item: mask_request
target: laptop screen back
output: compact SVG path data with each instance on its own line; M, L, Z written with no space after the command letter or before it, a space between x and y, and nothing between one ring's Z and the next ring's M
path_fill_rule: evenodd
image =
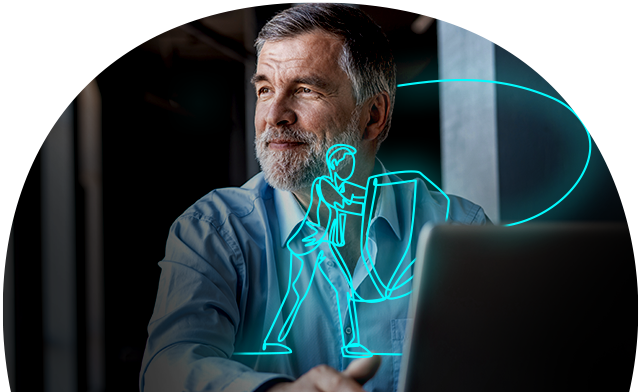
M585 390L628 391L633 370L637 333L637 285L630 237L626 225L610 224L531 224L512 227L439 226L423 232L420 238L411 313L413 320L408 330L399 391L550 391Z

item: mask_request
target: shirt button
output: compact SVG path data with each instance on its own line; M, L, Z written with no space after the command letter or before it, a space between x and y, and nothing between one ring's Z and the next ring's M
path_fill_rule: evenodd
M346 334L350 335L352 332L352 331L351 327L347 327L345 330Z
M335 264L331 261L327 262L327 264L329 267L333 267L334 265Z

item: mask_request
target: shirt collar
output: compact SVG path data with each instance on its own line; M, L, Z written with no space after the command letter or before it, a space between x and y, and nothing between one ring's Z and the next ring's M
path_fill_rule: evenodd
M394 186L385 186L381 188L381 192L375 212L370 224L373 225L377 219L381 218L386 220L399 240L400 238L400 229L398 215L398 210L396 202L396 198L394 190L393 191ZM374 173L389 173L379 160L376 157L376 168L374 169ZM389 176L380 176L380 183L387 183L391 182Z
M292 192L274 189L274 200L280 232L281 247L284 247L291 234L305 217L305 212L302 208ZM381 192L377 207L371 222L372 225L377 219L381 218L386 220L392 229L395 235L400 239L400 232L395 193L392 186L385 186L381 188ZM377 157L373 173L389 173ZM386 183L390 182L389 176L382 176L379 182Z
M284 247L291 234L298 225L305 218L305 213L292 192L278 189L274 189L274 200L280 232L281 246Z

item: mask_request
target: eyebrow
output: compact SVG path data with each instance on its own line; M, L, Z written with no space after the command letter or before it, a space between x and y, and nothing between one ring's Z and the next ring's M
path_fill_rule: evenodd
M299 77L293 80L293 83L298 84L304 84L317 87L324 90L327 90L331 89L330 83L325 79L321 77L314 75L305 76ZM254 74L250 81L251 84L255 86L259 82L264 81L269 82L269 78L263 74Z
M302 77L294 79L294 83L299 84L304 84L317 87L324 90L328 90L330 86L329 82L325 79L314 75L310 75Z
M255 86L256 84L257 83L261 81L266 81L268 82L269 80L267 76L262 74L254 74L251 79L250 82L251 84Z

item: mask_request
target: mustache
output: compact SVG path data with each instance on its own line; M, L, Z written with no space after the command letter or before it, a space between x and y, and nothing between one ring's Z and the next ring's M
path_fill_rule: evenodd
M317 136L311 132L303 130L299 128L285 128L267 127L263 133L259 136L259 142L264 145L277 140L284 140L308 144L312 144L319 140Z

